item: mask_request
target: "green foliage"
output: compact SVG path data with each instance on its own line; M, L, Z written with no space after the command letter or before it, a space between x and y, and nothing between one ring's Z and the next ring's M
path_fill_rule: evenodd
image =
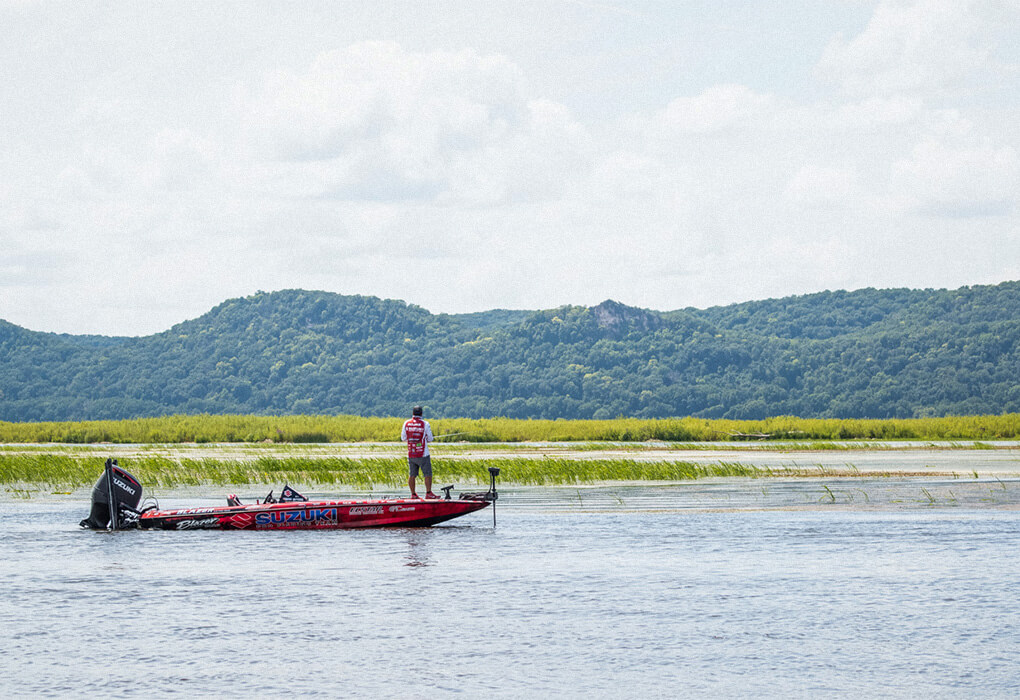
M1020 282L999 285L948 290L867 290L824 293L711 308L655 312L607 302L592 308L571 306L539 312L498 311L461 315L436 315L402 302L293 290L229 300L202 317L146 338L75 337L32 332L0 321L0 417L12 421L58 421L186 414L321 415L405 416L412 404L424 403L428 416L476 418L585 419L694 417L753 421L781 415L878 419L1020 413ZM233 439L336 440L334 433L312 426L282 436L238 427Z
M340 486L362 489L377 487L398 487L406 483L406 460L402 458L352 459L335 458L315 459L265 457L254 460L186 459L177 460L164 457L120 459L120 465L135 475L147 489L203 485L226 485L283 483ZM441 480L466 484L485 484L488 476L486 467L495 466L501 469L501 483L529 485L551 485L640 480L671 481L724 476L758 476L763 473L753 467L734 463L698 464L683 462L651 462L622 459L594 460L503 458L482 460L443 460L441 467ZM0 484L30 484L77 488L94 483L103 469L103 459L48 454L32 455L0 453Z

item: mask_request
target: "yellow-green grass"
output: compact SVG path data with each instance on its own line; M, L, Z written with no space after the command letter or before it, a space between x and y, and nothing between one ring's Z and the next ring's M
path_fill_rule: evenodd
M361 459L329 458L312 459L269 457L242 460L200 459L179 459L149 456L120 460L118 464L132 473L148 488L205 485L292 483L296 484L329 485L357 488L396 487L406 482L406 459L402 457ZM488 480L488 466L501 468L500 483L527 485L554 485L593 483L607 481L672 481L725 476L755 477L766 473L754 467L737 463L698 464L683 462L615 459L579 460L548 458L503 458L480 460L444 460L436 478L444 483L485 484ZM92 484L103 470L103 458L41 453L0 454L0 484L76 488Z
M677 443L716 441L752 441L766 435L775 440L808 441L887 440L1007 440L1020 438L1020 414L938 417L903 419L821 419L777 417L751 421L694 418L582 420L556 420L431 418L436 435L456 434L447 439L477 443L506 442L613 442L657 441ZM0 423L0 443L199 443L222 442L253 443L327 443L382 442L398 440L402 417L314 416L181 415L123 420L97 421Z

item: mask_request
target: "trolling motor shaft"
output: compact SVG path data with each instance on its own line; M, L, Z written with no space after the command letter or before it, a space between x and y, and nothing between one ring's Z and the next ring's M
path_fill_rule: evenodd
M498 493L496 487L496 478L500 473L499 467L489 467L488 469L490 476L490 489L486 492L462 493L460 498L466 500L484 501L492 503L493 515L493 525L495 528L495 506L498 499Z
M496 485L495 481L500 472L499 467L489 467L488 470L490 474L490 489L486 496L486 500L495 501L498 499L498 494L496 490Z
M498 494L496 490L496 477L500 474L500 469L497 467L489 467L488 470L490 474L490 490L488 495L487 493L488 498L492 503L493 519L493 526L495 529L496 523L496 502L498 499Z

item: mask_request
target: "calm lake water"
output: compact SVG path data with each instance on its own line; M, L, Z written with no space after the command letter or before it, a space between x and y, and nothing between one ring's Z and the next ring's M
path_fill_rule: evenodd
M854 480L850 481L721 480L673 485L504 490L495 530L488 510L433 529L318 532L82 532L75 524L88 513L87 496L0 499L4 533L0 539L0 688L5 696L269 696L287 694L329 697L541 696L596 697L881 695L1015 697L1020 691L1020 494L1018 481ZM207 505L208 499L162 498L162 506Z

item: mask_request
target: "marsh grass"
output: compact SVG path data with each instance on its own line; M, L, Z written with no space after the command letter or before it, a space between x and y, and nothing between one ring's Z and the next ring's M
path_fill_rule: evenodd
M238 460L173 458L161 456L120 458L119 464L139 478L144 486L167 488L180 486L288 483L353 487L359 489L400 486L406 482L406 461L403 457L362 459L281 457L269 456ZM739 463L694 464L689 462L643 461L622 459L584 460L546 457L542 458L509 458L474 460L445 460L436 466L436 482L487 485L489 467L499 467L501 483L524 485L563 485L618 481L675 481L727 476L756 477L765 475L765 471ZM48 454L0 454L0 483L79 488L94 483L103 468L103 458Z
M906 419L808 419L784 416L752 421L694 418L582 420L478 419L436 418L431 421L436 434L457 433L456 440L476 443L499 442L628 442L657 441L671 443L736 442L753 445L755 435L766 434L772 439L793 442L871 440L987 440L1020 438L1020 413L991 416L954 416ZM125 420L15 423L0 421L0 442L29 443L203 443L218 442L329 443L394 441L404 419L393 417L321 416L180 415ZM812 449L826 449L815 444Z

